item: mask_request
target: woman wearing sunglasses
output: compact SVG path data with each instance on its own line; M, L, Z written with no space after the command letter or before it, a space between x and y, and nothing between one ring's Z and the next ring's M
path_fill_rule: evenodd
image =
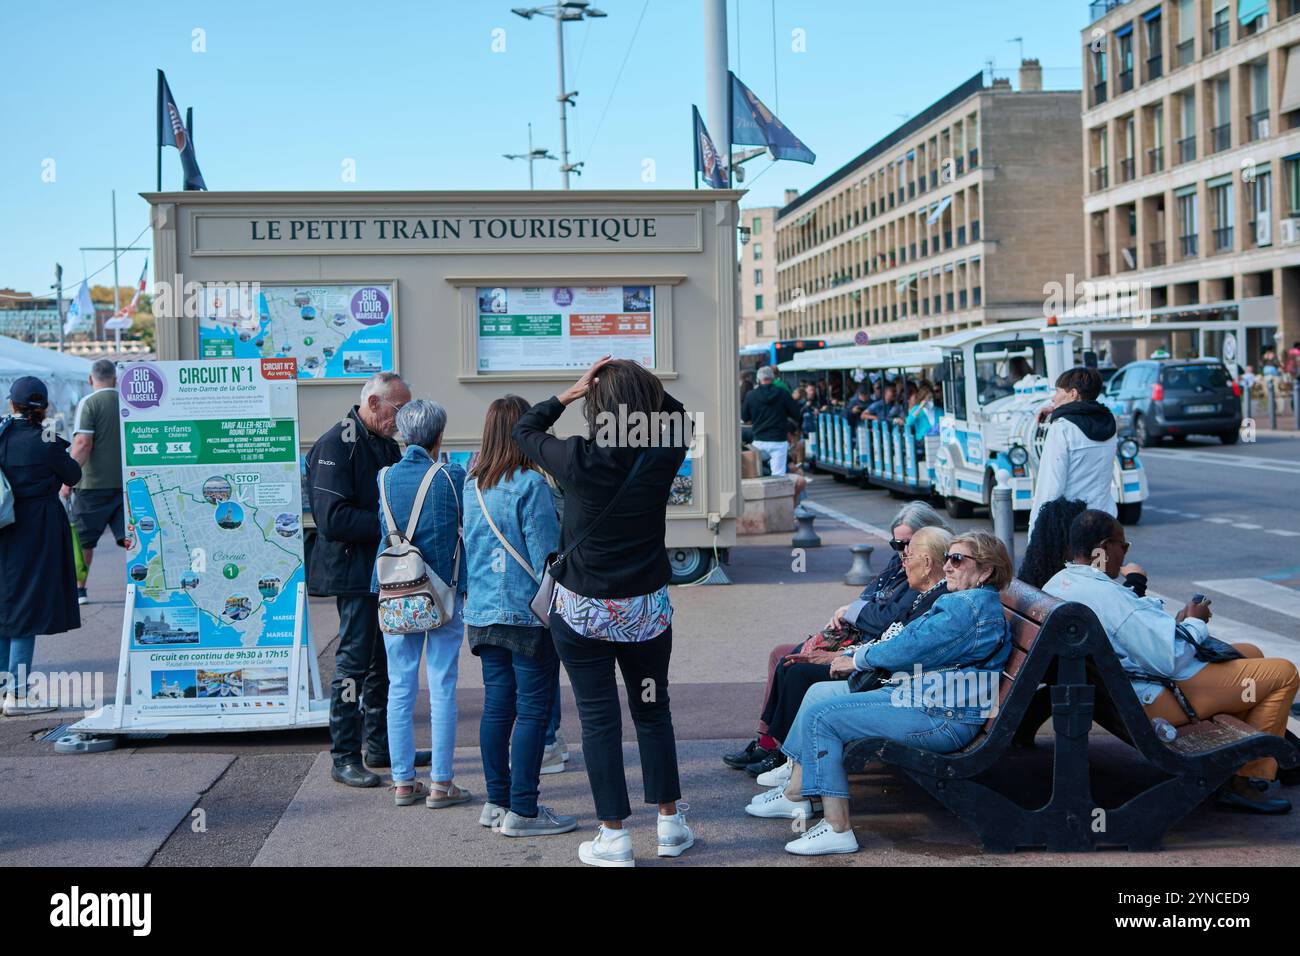
M786 845L786 851L800 856L855 852L859 848L849 818L848 783L843 764L844 744L857 738L886 738L942 754L962 749L974 738L996 705L1000 674L1011 649L1010 633L998 593L1012 578L1011 560L1003 544L989 531L973 531L954 537L943 559L946 591L923 616L906 625L895 637L859 648L851 662L855 671L875 671L887 681L876 689L853 693L839 681L818 684L808 692L783 748L792 763L790 782L756 797L746 811L755 816L807 819L814 813L812 797L820 797L826 819Z

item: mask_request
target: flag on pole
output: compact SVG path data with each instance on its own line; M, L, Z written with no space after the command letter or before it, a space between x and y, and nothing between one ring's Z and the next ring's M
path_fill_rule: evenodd
M131 329L133 322L133 317L138 305L141 294L145 291L148 266L148 260L146 259L139 281L130 301L126 306L114 313L112 317L104 323L104 329L112 330Z
M739 145L766 146L774 159L813 163L816 157L756 96L732 71L730 75L731 83L732 143Z
M83 280L76 296L70 303L66 315L64 327L64 335L87 331L86 326L89 322L89 328L93 329L95 310L87 282Z
M158 148L173 146L179 151L184 173L184 190L207 190L206 185L196 160L193 142L185 127L182 115L175 102L163 72L159 69L158 104Z
M693 104L694 134L694 159L696 172L702 174L706 184L714 188L727 188L727 181L722 161L706 128L698 109Z

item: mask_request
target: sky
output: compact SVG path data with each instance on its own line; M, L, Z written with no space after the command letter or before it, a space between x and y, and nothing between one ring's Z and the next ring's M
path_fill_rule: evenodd
M155 189L156 69L162 68L180 108L193 107L196 155L210 190L522 189L528 186L527 163L502 159L502 153L525 153L530 121L535 145L559 153L554 24L512 15L511 0L266 0L5 2L0 7L6 56L0 60L0 120L7 135L0 151L0 285L43 294L51 287L55 261L64 266L65 295L89 271L92 283L111 284L111 252L80 252L80 247L112 244L111 191L117 190L118 243L149 246L147 205L138 193ZM1040 60L1049 89L1078 89L1080 32L1087 24L1087 0L727 0L730 67L818 155L815 165L750 161L743 207L781 204L785 188L807 189L992 61L995 75L1014 76L1021 51ZM702 10L698 0L595 0L609 17L565 25L566 84L580 93L569 120L570 161L586 163L573 189L692 187L691 104L706 111ZM171 147L163 151L163 189L181 189L180 157ZM147 252L127 252L119 262L121 284L135 285ZM558 163L536 164L537 188L559 189Z

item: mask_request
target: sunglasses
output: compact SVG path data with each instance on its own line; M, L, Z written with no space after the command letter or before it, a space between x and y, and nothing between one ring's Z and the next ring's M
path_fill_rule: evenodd
M903 552L907 547L910 542L901 541L896 538L891 538L889 545L895 552Z
M943 556L945 564L951 562L955 567L959 567L963 561L971 561L973 565L975 561L973 557L959 553L951 552L945 552Z

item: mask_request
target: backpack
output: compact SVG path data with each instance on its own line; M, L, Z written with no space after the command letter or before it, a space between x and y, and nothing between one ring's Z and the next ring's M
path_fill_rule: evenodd
M380 628L385 634L400 635L424 632L438 628L450 621L455 611L455 589L429 568L420 550L412 541L426 496L437 472L442 470L442 463L435 463L427 471L418 489L404 534L398 531L386 494L387 466L379 474L380 502L389 531L386 545L376 558L376 576L379 584L378 615ZM453 572L453 583L459 575L461 533L458 525ZM459 514L459 501L449 475L444 471L457 503Z
M0 469L0 528L8 527L15 522L14 503L14 497L11 486L2 469ZM14 419L10 417L0 423L0 436L2 436Z

